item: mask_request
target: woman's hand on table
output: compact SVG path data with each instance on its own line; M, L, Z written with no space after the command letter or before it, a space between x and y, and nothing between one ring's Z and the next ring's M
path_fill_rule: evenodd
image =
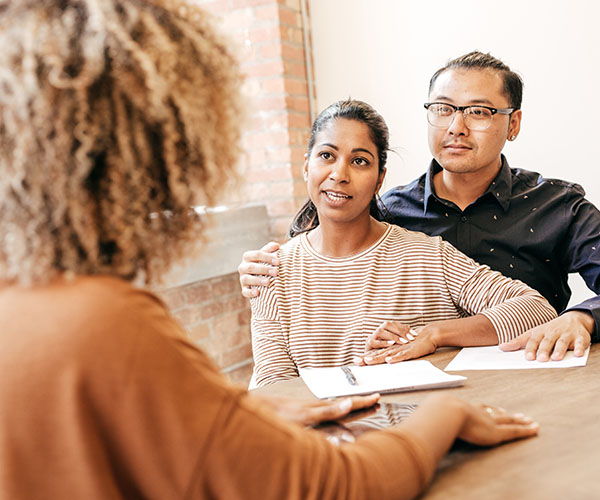
M366 349L365 353L353 360L356 365L371 365L385 363L392 363L421 357L434 352L437 348L436 344L428 333L425 327L411 329L408 325L395 321L385 321L367 338Z
M307 426L338 419L343 417L352 411L371 407L380 399L380 394L373 394L366 396L356 396L331 400L311 400L269 395L260 393L251 392L248 396L257 398L269 406L284 419L298 424Z

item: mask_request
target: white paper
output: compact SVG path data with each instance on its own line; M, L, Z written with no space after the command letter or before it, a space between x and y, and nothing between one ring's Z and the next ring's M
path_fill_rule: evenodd
M423 360L415 360L389 364L384 364L368 366L349 366L357 381L357 385L351 385L340 367L316 368L300 368L299 373L303 380L314 395L321 398L374 393L399 392L434 388L451 387L462 385L465 377L457 375L450 375L437 368L427 361Z
M559 368L578 367L586 365L589 353L589 346L582 357L575 357L573 351L568 351L563 360L557 361L550 360L545 362L527 360L525 357L525 351L521 350L508 352L501 351L498 346L488 346L484 347L473 347L463 348L445 368L446 371L481 370L533 369L548 368Z

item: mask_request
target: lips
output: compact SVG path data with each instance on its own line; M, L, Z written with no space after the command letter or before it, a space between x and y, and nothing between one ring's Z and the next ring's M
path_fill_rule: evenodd
M443 148L447 149L456 150L468 150L472 149L472 148L464 144L458 143L448 143L443 146Z
M352 198L351 196L341 192L333 191L325 190L327 191L323 191L323 192L327 198L331 199L333 201L339 201Z

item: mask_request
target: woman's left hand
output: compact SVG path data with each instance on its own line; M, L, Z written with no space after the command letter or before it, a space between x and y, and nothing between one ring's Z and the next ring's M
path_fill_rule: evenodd
M371 365L385 363L394 363L411 359L419 358L432 353L437 349L437 345L425 329L420 329L417 336L411 335L413 338L405 343L400 341L396 344L383 348L375 349L369 347L373 344L373 340L367 343L367 351L359 357L356 357L353 361L358 365ZM382 335L376 332L370 338L376 335Z

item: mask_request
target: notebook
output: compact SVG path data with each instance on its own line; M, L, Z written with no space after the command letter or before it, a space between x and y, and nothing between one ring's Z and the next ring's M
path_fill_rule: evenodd
M370 394L376 392L389 393L462 386L466 377L458 375L451 375L437 368L428 361L424 360L413 360L391 364L384 364L368 366L348 366L356 381L356 385L352 385L341 367L313 368L299 368L299 374L311 392L319 399L342 396Z

